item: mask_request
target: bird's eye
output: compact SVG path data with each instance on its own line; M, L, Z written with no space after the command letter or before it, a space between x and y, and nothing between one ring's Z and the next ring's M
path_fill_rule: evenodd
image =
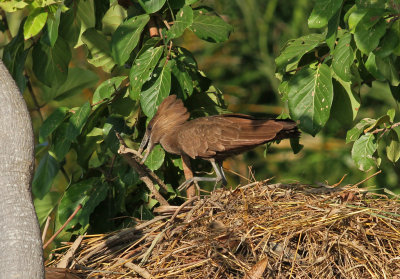
M152 125L148 125L147 128L150 132L152 129Z

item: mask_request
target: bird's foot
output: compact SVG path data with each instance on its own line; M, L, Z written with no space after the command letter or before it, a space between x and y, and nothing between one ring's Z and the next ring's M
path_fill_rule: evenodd
M187 188L188 187L193 183L194 183L198 191L200 192L200 188L198 184L199 181L214 182L215 182L214 190L216 185L219 181L221 180L215 177L193 177L188 179L178 187L178 191L182 191L182 190Z

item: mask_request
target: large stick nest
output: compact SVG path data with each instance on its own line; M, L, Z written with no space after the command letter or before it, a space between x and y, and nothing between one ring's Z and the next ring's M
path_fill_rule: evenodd
M50 264L54 266L61 261L69 261L69 269L79 270L81 276L87 278L354 278L400 278L400 202L399 197L373 194L353 186L312 188L304 185L291 185L254 183L231 191L218 190L211 195L190 200L180 207L158 207L159 216L152 220L139 223L134 227L104 235L86 235L77 249L79 242L67 253L72 244L62 248L65 252Z

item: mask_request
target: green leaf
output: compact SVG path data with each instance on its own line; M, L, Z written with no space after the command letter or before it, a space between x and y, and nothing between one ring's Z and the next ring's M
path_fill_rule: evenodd
M176 82L172 83L174 92L176 89L176 94L182 96L183 99L185 99L190 96L191 96L197 84L201 82L199 79L205 78L199 73L197 63L191 52L181 47L177 47L172 57L176 63L172 68L173 75L176 79L178 86L175 85Z
M58 38L58 30L60 22L61 11L60 7L55 14L49 14L46 26L47 26L45 36L45 41L49 46L54 47L55 44Z
M385 124L385 123L390 124L390 116L388 115L384 115L380 117L369 127L365 129L364 128L364 133L367 133L376 129L377 127L378 129L380 125Z
M354 38L357 46L363 53L367 55L378 47L381 37L385 34L386 28L386 24L384 19L380 19L374 26L370 27L365 24L358 24L354 34Z
M398 86L393 86L389 84L389 87L392 95L395 100L395 101L400 102L400 87Z
M48 12L45 9L41 8L36 8L30 12L24 24L24 39L27 40L36 35L42 30L46 22L48 16Z
M312 50L317 46L324 40L324 36L321 34L308 34L310 35L303 36L295 40L289 41L286 45L282 50L280 55L276 58L275 63L276 61L277 72L286 71L290 71L298 66L290 67L285 67L289 65L296 63L301 59L303 55Z
M72 49L77 43L79 38L80 38L81 22L75 17L76 13L75 9L69 9L69 10L61 14L60 21L59 30L58 35L62 37L68 44Z
M101 182L100 178L94 177L93 178L78 182L70 186L66 191L60 203L58 212L58 216L61 223L65 223L65 222L72 214L80 203L82 206L82 208L67 226L66 229L74 227L78 222L83 227L89 224L89 219L90 215L99 204L106 198L108 191L107 184Z
M334 48L332 63L332 67L336 74L342 79L347 82L351 81L352 74L351 73L351 66L354 60L354 55L353 50L350 44L351 40L351 33L347 33L342 37L340 38L338 43L335 49Z
M335 14L340 8L342 4L343 0L317 0L312 12L308 20L308 24L310 28L320 28L325 27L328 23L328 22Z
M399 46L400 40L398 35L397 32L392 29L389 29L386 33L381 42L379 46L376 50L375 52L376 56L381 57L379 58L384 58L388 56L393 53L398 46Z
M338 103L339 106L341 106L340 101L344 106L348 106L348 109L346 109L346 111L350 111L351 108L351 117L348 113L347 117L349 118L348 121L353 121L356 117L358 113L360 106L361 102L360 97L354 86L352 82L346 82L341 79L334 76L336 80L340 83L342 89L339 89L337 86L334 90L335 94L336 94L336 90L340 90L338 91L344 90L346 94L347 92L347 97L343 95L343 98L338 98L340 99ZM335 97L334 99L336 99L336 95Z
M68 136L69 128L70 124L68 123L62 123L57 129L54 134L53 137L52 143L51 150L53 153L58 162L62 162L66 155L69 151L71 146L71 141Z
M107 35L112 35L118 27L123 21L127 16L127 11L120 4L119 6L117 2L115 2L115 4L110 7L104 16L102 20L102 24L103 28L102 27L102 32Z
M48 117L47 117L40 128L39 133L39 141L40 143L44 142L49 135L54 131L56 130L58 126L62 123L65 118L68 108L66 107L59 107L54 110L54 112Z
M35 197L41 199L48 193L52 185L52 183L59 170L59 166L57 160L47 152L42 158L35 172L34 177L32 183L32 191Z
M89 102L86 102L83 106L78 109L71 117L69 121L69 127L67 133L67 138L72 141L79 135L89 116L91 111L91 107Z
M211 42L217 43L226 41L229 37L230 33L233 31L233 27L218 16L212 15L208 15L204 14L204 10L193 10L193 22L190 28L200 39L205 40Z
M70 61L71 57L70 49L67 43L60 37L59 37L53 48L43 43L39 43L34 46L32 54L33 62L33 71L38 79L47 86L52 87L57 87L62 85L66 81L68 74L68 65Z
M165 152L161 147L160 145L157 145L152 151L149 155L145 163L150 169L154 171L160 168L162 165L164 161L165 156Z
M301 143L300 145L300 138L296 137L298 138L290 138L290 144L294 154L296 154L300 152L303 148L304 147Z
M174 23L171 28L167 33L167 37L170 39L176 38L182 36L186 28L187 28L192 24L193 20L193 11L190 6L186 6L179 10L176 16Z
M92 101L93 105L103 100L109 99L119 88L123 80L124 80L128 77L125 76L120 76L116 77L113 77L103 82L99 85L94 93Z
M79 25L80 29L78 39L76 45L73 47L77 48L83 44L82 36L83 34L87 29L94 28L96 20L95 17L94 0L86 0L82 1L78 1L75 19L74 20L79 21Z
M29 50L24 50L24 44L23 29L21 26L17 35L6 45L4 49L2 58L5 65L15 81L16 81L18 87L21 92L24 92L26 85L26 79L24 75L25 63Z
M89 51L88 62L97 67L102 67L103 70L107 72L111 72L115 64L115 63L111 55L110 43L107 41L106 37L101 34L93 28L89 28L82 35L82 41L87 47Z
M352 129L347 132L346 139L346 143L353 142L351 141L356 141L359 137L364 131L364 128L371 125L377 121L374 119L368 118L364 118L352 128Z
M331 51L333 51L335 46L338 30L340 20L341 10L342 9L338 9L338 10L332 17L328 22L328 26L327 31L326 38L325 40Z
M66 81L59 87L53 89L48 87L43 86L42 90L43 89L41 97L47 102L52 100L61 101L74 95L80 93L82 93L83 89L92 87L98 82L98 77L96 73L90 70L79 68L70 68L68 71L68 76Z
M136 57L135 62L130 71L129 78L131 87L130 96L133 100L137 100L143 85L147 81L151 78L151 75L158 62L160 59L163 52L163 47L162 46L154 48L152 47L143 52L137 59Z
M400 142L397 134L394 130L390 130L389 135L388 133L389 145L386 146L386 151L387 157L391 162L396 163L400 158Z
M384 58L376 57L376 65L379 70L379 71L385 78L385 79L389 81L391 86L398 86L400 82L399 75L399 71L396 66L395 62L392 56L388 56Z
M141 33L148 22L150 18L148 15L139 15L141 16L134 17L127 20L120 25L115 32L112 37L111 46L111 52L114 59L119 65L123 65L129 58L132 52L136 46L139 41Z
M334 97L332 105L330 118L336 120L344 127L351 127L356 112L354 111L352 103L348 93L341 83L335 80L333 80ZM359 107L359 102L358 105Z
M57 192L50 192L45 195L43 199L35 199L34 202L35 209L38 219L40 227L44 224L48 217L52 212L57 205L60 198L61 194Z
M376 62L377 58L374 53L371 52L368 57L367 61L365 62L365 66L369 73L371 73L376 79L380 81L384 81L385 79L385 78L378 68Z
M25 7L29 4L24 1L13 0L9 1L0 2L0 8L4 10L6 12L13 13L11 12L16 12L17 10L25 8Z
M390 122L393 122L395 117L395 109L392 108L388 110L387 113L387 114L390 118Z
M289 82L290 90L288 96L288 104L291 117L295 120L300 120L300 128L314 136L321 130L329 118L333 97L333 90L332 79L330 69L326 64L320 64L317 69L304 68L295 74Z
M166 1L167 0L138 0L139 3L146 12L148 14L154 13L158 11L162 8Z
M159 67L154 71L152 80L144 85L144 91L142 91L140 98L141 108L142 106L143 111L147 117L152 118L154 115L159 104L161 104L162 100L166 98L169 94L171 85L171 60L163 68Z
M377 149L377 145L375 137L373 134L367 133L355 141L353 145L352 152L351 150L352 157L358 168L362 171L368 171L372 169L376 165L376 161L373 155Z

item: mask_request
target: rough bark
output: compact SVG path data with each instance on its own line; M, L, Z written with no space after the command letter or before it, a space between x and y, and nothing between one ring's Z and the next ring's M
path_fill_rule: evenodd
M43 258L42 245L39 226L32 200L31 189L31 184L34 162L34 143L32 126L30 117L24 100L11 76L0 59L0 278L44 278Z

